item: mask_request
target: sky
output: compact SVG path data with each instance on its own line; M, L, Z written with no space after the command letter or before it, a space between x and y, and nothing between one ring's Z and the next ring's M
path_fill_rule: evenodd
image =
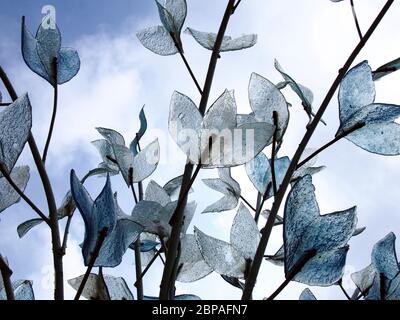
M160 24L154 1L136 0L118 0L111 5L109 1L71 1L3 0L0 6L0 63L9 75L18 93L28 92L33 106L33 133L42 151L47 134L52 106L52 88L24 64L20 50L20 16L25 15L29 29L34 33L42 18L41 10L44 5L53 4L57 11L57 21L63 37L63 45L78 49L82 64L79 75L59 89L59 110L47 166L58 204L69 188L69 172L73 167L80 177L99 164L100 158L90 142L99 138L96 127L112 128L122 133L129 142L140 127L137 115L145 104L149 130L143 141L145 145L158 136L161 147L161 163L152 178L161 185L183 172L185 156L173 143L167 131L169 101L174 90L184 93L197 102L200 98L179 56L165 57L157 56L141 46L135 35L140 28ZM214 100L226 89L234 89L240 114L250 112L247 90L251 73L256 72L276 83L282 80L274 68L274 58L297 80L313 90L315 108L320 103L347 57L356 45L358 38L348 1L333 3L328 0L243 0L228 26L227 34L234 36L249 33L258 33L258 45L248 50L221 54L209 102ZM350 241L344 285L350 291L354 289L348 275L369 265L372 245L391 231L400 235L400 218L398 210L399 180L399 157L385 157L369 154L344 139L319 156L318 163L328 168L313 178L321 213L329 213L357 205L359 226L367 226L366 232ZM36 228L20 240L16 231L18 224L36 216L21 202L0 214L0 253L7 257L14 272L13 279L33 279L36 299L52 298L52 261L49 230L43 225ZM400 8L396 2L354 63L367 59L373 69L400 56L400 44L397 40ZM203 215L202 210L221 195L204 186L200 178L216 177L216 170L203 170L194 186L196 193L190 197L198 203L193 224L208 234L224 240L229 240L229 229L236 211ZM217 32L227 1L202 1L188 0L188 16L185 25L200 30ZM178 293L193 293L204 299L239 299L241 293L214 274L192 284L177 284ZM64 260L66 279L77 277L85 272L79 247L84 235L83 221L77 213L73 220L67 254ZM297 98L290 92L285 90L286 99L292 103L291 120L280 155L292 156L304 132L307 119ZM283 269L264 262L254 293L254 298L261 299L272 293L284 279ZM197 45L189 36L183 35L183 41L187 58L200 82L204 83L210 52ZM319 127L308 147L316 148L331 140L338 128L338 104L335 96L324 117L328 125ZM378 102L400 104L400 74L393 74L376 83ZM18 162L31 166L31 177L26 192L41 208L46 209L44 194L30 155L26 148ZM386 1L380 0L355 1L362 31L366 30ZM114 269L107 269L106 273L125 277L133 293L134 271L134 254L128 250L121 265ZM128 214L133 208L132 198L120 176L112 179L113 190L118 191L121 206ZM156 264L144 279L146 295L158 295L161 265ZM240 183L245 197L255 204L256 192L242 168L234 168L233 175ZM339 287L311 288L318 299L344 299ZM277 298L297 300L305 285L292 282ZM266 253L272 254L282 245L282 228L276 227ZM86 185L94 199L104 184L104 179L91 178ZM75 292L66 284L66 298L72 298ZM260 227L266 222L261 218Z

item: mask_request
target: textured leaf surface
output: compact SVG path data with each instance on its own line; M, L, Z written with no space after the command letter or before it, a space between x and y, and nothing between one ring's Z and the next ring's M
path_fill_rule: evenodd
M20 197L14 189L3 176L0 180L0 213L19 201ZM20 190L24 191L26 187L30 177L29 166L22 166L20 167L15 167L12 171L10 175L11 179L17 185Z

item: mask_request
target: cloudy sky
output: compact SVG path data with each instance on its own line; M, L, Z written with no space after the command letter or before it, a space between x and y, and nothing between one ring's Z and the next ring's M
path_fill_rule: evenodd
M138 128L137 114L145 103L150 130L143 143L159 138L162 151L160 165L152 178L161 184L182 173L185 157L171 142L167 132L168 108L171 95L175 89L199 102L199 95L178 56L166 57L157 56L143 48L135 36L136 31L143 27L159 24L157 11L153 1L141 0L95 1L72 0L68 1L2 0L0 7L0 63L12 80L18 93L29 92L34 112L33 134L42 150L46 138L52 106L52 91L48 83L32 73L24 63L20 51L20 19L25 14L29 29L34 33L42 18L41 8L49 3L57 8L57 21L63 36L63 45L77 48L82 62L81 72L72 81L60 87L59 110L47 165L59 203L69 187L69 172L73 167L81 177L101 161L90 142L100 137L94 128L99 126L117 129L130 142ZM257 33L259 37L255 47L245 51L223 54L218 65L210 102L219 96L224 89L234 89L240 113L249 113L247 88L251 73L256 72L275 82L281 81L280 75L273 69L274 58L296 79L313 90L317 108L347 57L357 43L358 39L348 1L333 3L328 0L243 0L237 12L232 18L227 33L234 36L246 33ZM313 178L322 214L358 205L359 226L366 226L367 230L361 235L352 239L344 283L348 291L353 290L348 274L369 265L372 245L391 231L400 234L398 203L400 173L398 157L383 157L370 154L345 141L341 141L319 157L318 164L327 166L326 170ZM35 215L21 202L0 215L0 253L7 256L14 271L13 279L33 279L37 299L52 298L52 262L49 230L43 225L33 230L22 240L17 237L16 226ZM374 69L400 56L400 44L397 40L400 8L396 2L355 62L367 59ZM221 195L207 189L199 179L194 185L196 193L191 197L199 203L193 223L206 233L228 241L230 227L235 211L201 216L201 211ZM188 1L188 14L186 25L200 30L217 32L227 1ZM226 283L215 273L198 282L190 285L178 284L178 293L194 293L205 299L238 299L241 292ZM80 275L85 271L79 246L85 232L79 213L73 221L67 255L64 261L66 280ZM307 119L296 97L285 90L286 99L293 104L291 123L280 155L292 156L304 132ZM264 262L253 297L262 298L269 295L283 281L283 269ZM183 35L186 55L202 84L207 70L210 52L200 47L189 36ZM332 139L338 127L338 107L336 97L331 103L325 116L328 126L319 128L309 147L317 147ZM400 74L393 74L377 82L377 102L400 103ZM26 193L45 210L44 195L29 153L26 149L18 163L31 165L32 175ZM365 31L385 2L381 0L355 1L362 29ZM133 253L129 250L120 266L106 273L124 276L131 287L134 280ZM129 213L133 205L131 196L119 176L113 179L113 189L118 192L122 208ZM161 266L156 264L145 278L145 294L158 295ZM232 172L242 186L244 196L255 204L256 193L241 167ZM312 288L318 299L344 298L338 287ZM278 298L297 299L304 286L292 282ZM277 227L266 252L273 253L282 245L282 229ZM94 198L105 182L93 177L87 185ZM215 171L201 171L200 178L217 176ZM66 296L72 299L74 291L66 285ZM261 218L260 227L266 222Z

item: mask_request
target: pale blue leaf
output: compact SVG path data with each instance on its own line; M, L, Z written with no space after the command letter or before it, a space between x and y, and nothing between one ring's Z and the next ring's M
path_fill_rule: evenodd
M395 245L396 236L392 233L389 233L387 236L375 244L372 251L372 264L378 274L384 274L387 279L391 280L397 276L400 272L400 269L396 254Z
M236 127L236 104L232 95L227 89L211 106L206 113L203 120L203 128L208 129L215 129L221 131L225 129L232 129Z
M281 140L287 128L289 120L289 112L286 100L278 88L271 82L265 78L255 73L252 73L249 86L249 98L251 107L257 120L273 125L274 124L273 117L273 113L275 110L278 114L278 140Z
M216 272L220 274L226 275L232 277L243 278L246 267L246 260L241 256L239 252L234 249L230 244L226 242L209 236L199 230L195 226L195 232L196 240L200 249L202 255L207 264Z
M313 293L312 293L310 289L307 288L303 290L299 298L299 300L307 301L307 300L311 301L313 300L317 300Z
M284 246L283 246L273 255L268 255L264 258L268 261L275 265L280 266L284 266L285 255L284 250Z
M22 34L21 38L22 54L24 60L27 65L32 71L40 76L46 80L46 81L51 82L50 78L45 69L39 57L37 49L37 41L31 33L26 27L25 23L25 19L23 17L22 22Z
M197 301L201 300L201 298L195 295L189 294L181 294L183 295L179 295L175 296L175 300L180 301L185 301L190 300Z
M142 240L140 244L140 251L143 252L147 252L155 250L158 245L160 245L160 243L156 241L150 240Z
M253 217L245 205L241 203L238 210L233 222L230 233L230 240L231 244L240 254L243 257L247 260L253 260L258 247L261 236L256 223Z
M234 51L246 49L254 46L257 42L257 34L250 34L248 35L243 35L239 37L235 38L228 36L224 36L223 40L221 44L220 52ZM211 50L214 48L217 36L217 34L213 33L199 31L192 28L186 28L185 32L193 37L196 41L199 44L206 49Z
M342 127L344 122L346 122L348 118L364 107L374 102L375 98L375 86L372 77L371 69L367 61L364 61L349 70L341 82L338 98L339 100L339 114Z
M387 75L388 75L400 69L400 58L398 58L386 64L385 64L377 69L377 70L373 72L373 80L376 81Z
M17 231L19 238L23 238L31 229L38 225L42 223L44 221L40 218L36 218L38 219L33 219L26 221L18 226L17 229Z
M189 283L194 282L203 278L210 274L213 270L205 261L197 244L195 236L187 234L181 238L181 251L178 270L177 281L185 283Z
M302 269L295 277L294 280L310 285L328 286L334 284L340 279L342 275L348 249L347 243L354 233L357 224L356 207L343 211L329 214L321 216L315 196L315 189L312 183L311 176L307 175L299 179L292 189L288 196L285 208L284 221L285 271L286 275L302 257L310 250L316 250L316 255L309 260Z
M35 300L34 292L33 289L32 285L32 281L26 280L20 280L13 282L13 284L15 300L24 301L28 301Z
M0 180L0 213L20 200L20 196L8 182L3 176ZM14 167L10 175L13 182L17 185L20 190L24 191L26 187L30 177L29 168L28 166L22 166L20 167Z
M113 147L110 143L110 142L104 139L102 139L98 140L92 141L93 146L97 149L103 161L99 166L99 168L106 170L107 170L111 173L118 174L119 172L119 168L117 164L113 161L116 161L116 156L115 156Z
M165 206L169 203L171 202L170 196L168 194L162 187L158 185L155 181L151 180L148 185L145 192L145 200L147 201L151 201L159 203L161 206Z
M114 144L125 146L125 140L123 136L118 132L112 129L97 127L96 130L112 145L116 145Z
M72 48L61 48L59 52L58 58L57 81L59 85L63 84L69 81L78 74L81 64L78 52Z
M354 283L357 287L363 294L367 294L369 290L372 286L376 275L376 272L372 264L367 267L357 272L351 274L351 278Z
M160 55L165 56L173 55L179 52L175 45L175 44L168 31L162 26L152 26L154 27L149 27L141 30L136 33L137 37L144 47L156 54Z
M30 102L27 94L24 94L10 105L1 110L0 115L1 130L0 135L0 162L2 162L9 173L11 172L21 153L28 139L32 124L32 111Z
M237 278L226 276L225 275L221 275L222 278L231 285L241 290L243 290L245 286L245 283L244 283Z
M177 196L180 191L183 179L183 175L172 179L165 184L163 188L167 193L170 197ZM194 192L193 188L191 188L189 192L189 194Z

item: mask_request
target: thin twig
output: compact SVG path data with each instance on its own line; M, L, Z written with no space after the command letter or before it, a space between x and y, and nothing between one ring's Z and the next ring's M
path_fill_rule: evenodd
M358 288L356 288L353 293L351 297L351 300L357 300L357 299L361 292Z
M388 0L385 5L376 18L363 38L350 55L346 62L333 83L310 125L309 125L305 134L292 160L277 194L265 227L262 231L262 236L255 257L253 261L245 287L243 291L242 299L247 300L251 297L263 258L274 224L277 215L291 180L292 176L296 169L299 161L313 134L342 80L354 61L373 33L395 0Z
M277 141L278 123L278 113L275 111L273 111L273 121L275 126L275 130L273 136L272 146L271 163L271 170L272 184L274 196L276 195L277 191L277 185L275 168L276 148Z
M232 10L232 14L234 14L237 8L241 2L243 0L237 0L237 1Z
M260 217L261 210L260 208L263 195L259 192L257 194L256 208L255 221L257 223L258 223L259 215Z
M296 263L288 273L285 280L271 296L266 299L267 300L273 300L294 278L301 270L308 261L316 255L316 250L314 249L310 249L312 250L307 251Z
M248 201L241 195L240 194L240 198L252 211L257 212L257 209L252 206L249 202L250 201Z
M55 300L63 300L64 298L63 264L63 256L61 250L61 244L58 220L57 208L53 191L48 175L42 161L40 153L31 131L28 137L28 143L44 189L49 211L51 235L52 239L52 246L55 280L55 287L54 294ZM0 77L12 100L15 101L19 98L11 83L7 75L0 65Z
M347 292L343 286L342 281L341 279L338 284L341 290L344 294L348 300L352 300L352 299Z
M309 161L322 152L343 138L355 131L365 126L365 123L357 123L357 124L353 126L347 130L342 132L329 142L324 145L314 152L309 156L298 164L297 169L298 169L304 165Z
M361 30L357 16L354 4L354 0L350 0L350 4L351 6L352 12L356 27L358 35L361 41L363 37Z
M150 268L161 253L161 248L159 251L158 249L155 255L154 255L145 268L137 279L133 286L137 287L138 285L138 281L141 281L144 277Z
M11 103L0 103L0 106L3 107L11 105Z
M55 77L55 81L53 86L54 88L54 98L53 111L48 134L43 154L42 160L45 165L46 161L50 144L54 128L56 118L58 101L58 91L57 76L58 72L57 63L57 58L53 58L52 65Z
M61 250L64 256L66 253L68 239L69 231L73 216L73 213L72 213L68 215L66 225L64 230L64 234L62 243Z
M15 300L14 291L13 286L11 281L12 271L9 267L4 258L0 255L0 270L3 282L3 284L6 294L7 300Z
M175 37L173 33L170 33L170 35L174 42L175 46L177 49L188 71L196 87L200 94L201 96L203 93L203 91L200 86L198 81L187 60L181 46L180 46Z
M16 184L12 179L10 175L5 167L4 163L0 162L0 171L4 177L15 191L40 217L41 218L49 225L50 225L50 221L48 217L36 206L31 199L24 194L24 193Z
M140 238L140 235L137 241L136 241L134 245L135 259L135 265L136 279L135 286L137 289L137 298L138 300L142 300L144 299L142 275L141 262Z
M75 296L74 300L79 300L82 293L85 287L87 281L90 275L92 269L98 256L104 241L106 237L108 232L108 228L104 227L100 232L95 246L92 253L91 254L87 269L80 285Z

